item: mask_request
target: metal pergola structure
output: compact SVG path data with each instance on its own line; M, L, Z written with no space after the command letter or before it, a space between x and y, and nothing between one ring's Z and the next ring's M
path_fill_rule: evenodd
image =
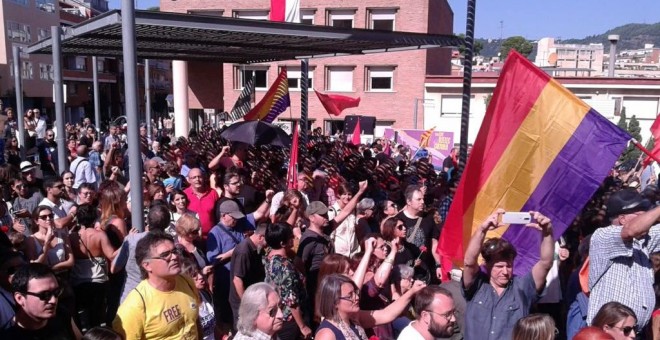
M139 147L139 131L137 101L137 58L191 61L209 61L245 64L290 60L301 60L301 87L303 92L307 91L307 62L309 58L331 57L457 46L463 43L462 39L453 35L444 35L337 28L333 27L239 19L235 18L148 11L136 11L132 0L122 0L122 9L108 12L72 27L63 28L52 26L52 36L28 47L26 52L32 54L53 54L56 118L58 127L59 165L61 171L65 166L62 76L62 56L67 55L122 58L124 67L126 108L128 128L129 159L130 165L129 176L131 183L141 183L141 157ZM143 231L142 210L142 190L131 190L132 226ZM301 111L302 126L306 126L307 106L304 100ZM99 98L96 85L94 97ZM21 92L17 91L17 102ZM25 131L19 131L21 137Z

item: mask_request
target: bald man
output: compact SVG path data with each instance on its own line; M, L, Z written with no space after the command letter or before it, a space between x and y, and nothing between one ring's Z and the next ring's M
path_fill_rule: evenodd
M88 159L88 149L86 145L79 145L77 148L77 158L72 162L70 166L70 170L74 175L74 181L73 188L77 190L82 183L90 183L96 187L97 183L97 179L92 165Z
M191 186L184 191L188 199L189 203L188 209L197 213L200 221L203 237L206 238L208 233L213 227L216 219L215 217L214 208L215 204L219 197L216 191L209 187L206 175L198 168L192 168L188 173L187 179L190 185Z

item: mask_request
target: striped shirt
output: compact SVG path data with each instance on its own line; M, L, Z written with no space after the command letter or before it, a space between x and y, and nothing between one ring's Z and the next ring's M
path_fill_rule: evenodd
M621 237L622 226L611 226L595 230L590 242L589 286L591 291L589 302L587 321L589 325L601 307L608 302L615 301L630 307L635 313L637 317L637 323L640 329L649 322L655 305L655 296L653 288L654 276L649 254L660 250L660 225L652 226L646 236L625 243Z

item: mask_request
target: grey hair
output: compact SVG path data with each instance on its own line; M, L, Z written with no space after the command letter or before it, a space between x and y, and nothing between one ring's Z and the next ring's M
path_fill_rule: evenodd
M414 272L414 269L407 265L401 264L395 267L394 266L394 270L392 274L392 282L397 282L403 279L407 279L413 276Z
M250 285L245 291L242 297L238 313L237 330L243 334L250 336L255 331L256 327L255 322L260 310L268 306L268 295L272 292L277 292L269 283L261 282Z
M372 209L375 207L375 203L373 199L369 198L362 198L357 205L357 214L364 214L367 210Z

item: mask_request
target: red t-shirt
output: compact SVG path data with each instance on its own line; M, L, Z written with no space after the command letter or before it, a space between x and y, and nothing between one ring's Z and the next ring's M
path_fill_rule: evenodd
M216 191L212 189L208 189L208 191L199 198L194 194L191 187L184 190L184 191L187 196L189 203L188 209L197 213L198 214L202 230L203 237L206 238L208 232L212 229L215 224L215 219L214 206L219 197Z

